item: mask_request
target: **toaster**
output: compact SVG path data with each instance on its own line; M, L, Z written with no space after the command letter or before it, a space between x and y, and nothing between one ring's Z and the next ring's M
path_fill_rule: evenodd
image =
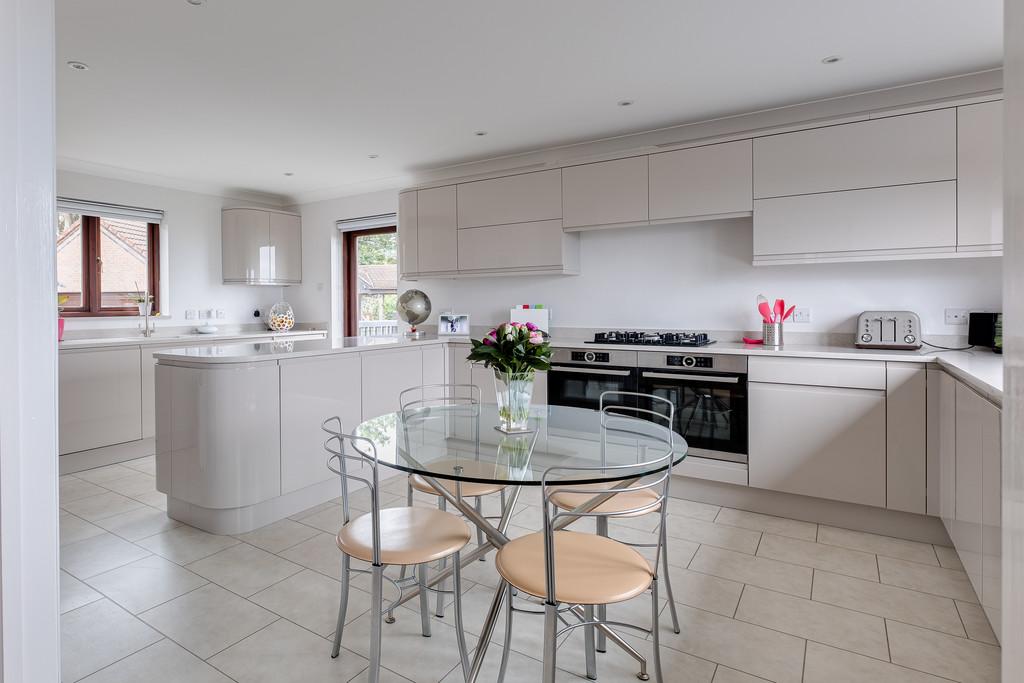
M920 317L911 311L864 311L857 319L856 347L863 348L915 350L921 348Z

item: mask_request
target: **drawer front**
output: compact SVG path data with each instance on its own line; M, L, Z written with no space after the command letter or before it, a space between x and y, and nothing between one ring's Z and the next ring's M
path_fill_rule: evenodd
M897 116L758 138L754 143L754 198L760 198L956 179L956 116L954 108L935 111Z
M886 376L885 363L880 361L841 360L793 358L765 358L753 356L748 359L748 381L753 382L882 390L886 389Z
M458 228L466 228L557 219L562 217L561 169L552 170L459 184L457 188Z
M544 268L561 266L563 233L560 220L534 222L466 229L458 231L458 265L460 271L482 270Z

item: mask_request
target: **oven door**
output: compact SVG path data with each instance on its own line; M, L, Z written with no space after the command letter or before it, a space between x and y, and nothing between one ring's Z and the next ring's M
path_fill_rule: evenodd
M685 437L691 453L703 457L742 463L747 463L748 441L747 389L746 375L640 370L639 391L645 394L651 394L671 401L675 407L674 430ZM666 414L664 408L648 405L643 406Z
M637 392L637 369L622 367L596 367L589 365L579 365L555 363L551 365L548 375L548 402L552 405L568 406L598 410L600 405L600 395L606 391L614 391ZM622 401L609 401L609 404L622 404ZM635 401L630 399L629 405L635 405Z

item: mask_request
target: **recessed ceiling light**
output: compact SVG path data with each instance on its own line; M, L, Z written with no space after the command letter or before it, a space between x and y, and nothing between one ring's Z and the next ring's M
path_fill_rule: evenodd
M380 156L377 154L369 154L368 157L370 159L376 159Z
M626 99L628 100L621 100L617 102L617 105L621 107L627 107L633 105L635 101L634 100L630 100Z
M203 4L204 4L205 0L186 0L187 3L194 6L199 6Z
M832 55L824 58L820 61L824 64L834 64L842 60L842 57L838 55Z
M67 66L72 69L80 71L87 71L90 67L83 62L77 61L68 61Z
M475 137L476 136L481 136L479 137L485 136L489 133L488 132L484 130L479 130L474 132Z
M289 177L293 176L295 174L292 172L284 172L283 175Z

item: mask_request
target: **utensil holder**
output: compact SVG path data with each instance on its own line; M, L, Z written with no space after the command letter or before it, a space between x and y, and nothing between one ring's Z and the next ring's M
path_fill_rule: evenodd
M763 346L767 347L778 348L782 347L783 343L783 325L781 322L775 323L764 322L763 325Z

